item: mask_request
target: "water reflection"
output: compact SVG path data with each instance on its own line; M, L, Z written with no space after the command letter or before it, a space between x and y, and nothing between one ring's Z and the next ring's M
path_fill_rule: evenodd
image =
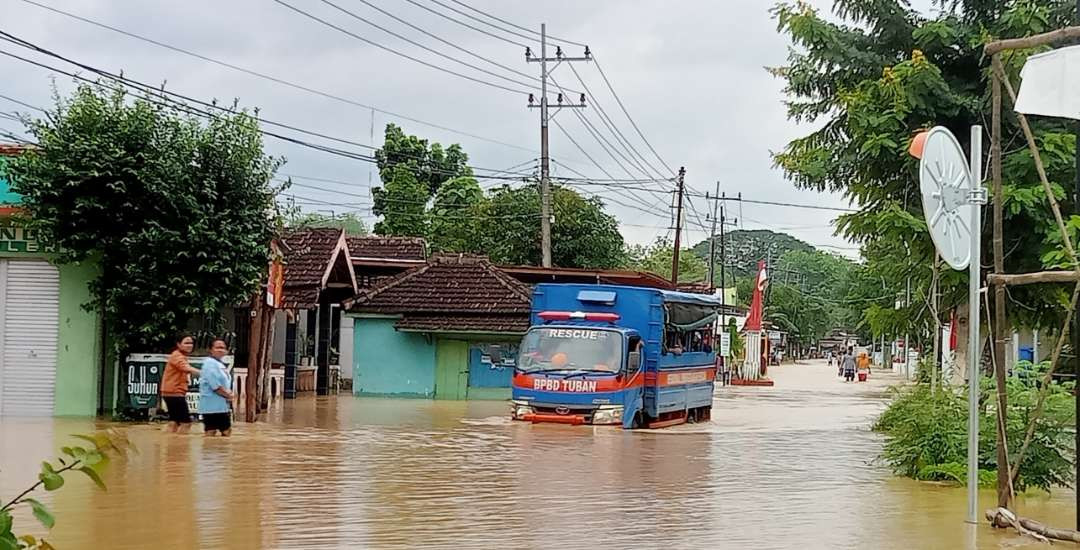
M842 384L831 369L818 365L776 369L776 388L723 388L718 392L713 422L651 431L511 423L503 403L335 398L304 398L276 406L268 423L239 426L233 439L167 436L152 426L125 426L141 453L113 465L106 475L109 492L96 491L87 480L73 477L53 501L59 521L51 537L60 549L229 548L573 548L601 546L613 548L1014 548L1037 545L1008 534L964 525L964 490L897 479L873 461L881 442L867 427L883 402L883 390L892 380L878 373L869 384ZM102 426L88 421L1 419L0 428L0 496L34 482L40 460L71 440L66 436ZM1056 525L1070 526L1073 516L1071 493L1023 497L1020 511ZM33 526L32 519L19 515L19 526ZM989 507L994 495L985 492L982 503Z

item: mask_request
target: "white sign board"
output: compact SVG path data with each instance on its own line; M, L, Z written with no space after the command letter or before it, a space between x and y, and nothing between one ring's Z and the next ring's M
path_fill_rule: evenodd
M731 339L730 333L720 333L720 355L723 357L730 357Z

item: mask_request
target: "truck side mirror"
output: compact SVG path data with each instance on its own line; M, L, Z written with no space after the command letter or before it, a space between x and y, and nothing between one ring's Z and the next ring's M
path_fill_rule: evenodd
M633 351L628 354L627 367L627 373L630 374L634 373L640 368L641 360L641 353L637 351Z

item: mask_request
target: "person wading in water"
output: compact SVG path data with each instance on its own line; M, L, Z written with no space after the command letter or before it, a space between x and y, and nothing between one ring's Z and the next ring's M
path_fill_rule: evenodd
M168 411L169 422L166 427L166 431L174 433L186 433L190 430L191 417L186 398L189 385L189 376L199 376L200 371L190 366L188 359L194 348L194 338L188 334L183 334L177 339L175 348L168 358L161 384L161 394Z
M226 367L222 361L229 351L223 339L218 338L213 341L210 352L211 356L205 361L200 378L200 394L199 411L203 418L205 435L211 436L217 433L226 437L231 435L231 418L230 403L235 399L235 395L231 392L231 380Z
M853 349L849 347L842 359L842 365L845 381L849 382L854 381L855 375L855 358L853 353Z

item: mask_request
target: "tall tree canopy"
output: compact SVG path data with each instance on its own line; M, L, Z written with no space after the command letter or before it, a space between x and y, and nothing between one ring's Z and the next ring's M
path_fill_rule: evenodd
M674 247L672 241L665 237L661 237L647 246L635 245L628 248L627 254L629 266L638 270L650 272L670 280L672 276L672 269L674 254ZM679 282L688 283L706 281L708 269L707 261L696 255L692 249L682 249L679 259Z
M540 196L535 186L499 187L485 193L467 165L468 156L458 144L445 147L405 133L397 126L390 124L386 128L384 146L376 152L382 187L373 189L374 213L383 218L374 227L376 234L426 237L433 251L478 253L487 255L497 263L539 265L541 259L540 240ZM615 218L605 212L600 199L584 197L569 188L556 186L553 190L552 258L555 265L566 267L611 268L624 264L624 243Z
M585 198L575 191L566 187L554 186L552 192L552 203L554 218L552 226L552 263L560 267L614 268L624 264L624 241L615 218L604 211L602 201L596 198ZM535 185L516 188L502 187L494 190L488 198L480 204L476 223L480 226L478 248L492 257L494 261L513 264L539 265L541 260L540 238L540 195Z
M471 168L467 167L468 157L459 144L454 144L445 148L440 144L406 134L402 129L394 124L388 124L385 129L383 146L375 152L376 161L383 187L372 188L373 212L385 219L374 226L377 234L394 235L425 236L426 232L426 221L422 213L426 211L427 204L445 182L456 178L472 176Z
M67 99L60 99L47 117L30 122L29 131L39 146L10 162L13 189L22 195L28 221L61 248L60 261L99 261L102 274L92 283L93 307L102 308L112 336L120 348L153 350L171 342L171 337L186 326L192 316L215 314L219 308L247 301L266 275L270 244L277 226L276 191L269 182L282 161L266 156L256 119L243 112L230 112L204 123L153 102L96 86L82 85Z
M923 332L933 325L929 306L931 271L935 254L922 213L916 161L906 151L912 135L937 124L950 128L967 147L970 126L989 121L988 65L981 48L991 38L1023 36L1070 24L1076 7L1072 0L941 0L929 16L912 9L904 0L836 0L833 18L827 18L804 3L781 3L773 9L781 32L789 36L794 46L785 65L771 70L786 82L788 115L793 121L814 123L820 129L792 142L774 159L798 188L839 192L859 206L859 211L838 217L839 232L862 244L868 267L883 286L858 285L867 295L851 297L866 302L864 323L873 320L876 331L908 326ZM1019 134L1015 119L1006 116L1005 188L1007 272L1039 270L1057 249L1043 192L1026 149L1010 138ZM1043 120L1036 125L1040 145L1053 152L1048 169L1059 199L1065 197L1061 184L1072 180L1075 139L1064 125ZM1013 320L1041 324L1060 314L1065 295L1060 287L1013 288L1011 297L1026 306L1009 311ZM965 274L943 269L941 286L945 308L964 302ZM897 293L904 292L910 279L913 298L900 311L892 308ZM1006 60L1014 79L1028 52L1017 52ZM984 238L990 234L989 224L984 224Z
M367 234L367 228L363 219L355 213L347 213L327 215L319 212L301 212L297 211L289 213L286 217L285 222L286 227L300 228L305 227L327 227L343 229L350 235L362 236Z

